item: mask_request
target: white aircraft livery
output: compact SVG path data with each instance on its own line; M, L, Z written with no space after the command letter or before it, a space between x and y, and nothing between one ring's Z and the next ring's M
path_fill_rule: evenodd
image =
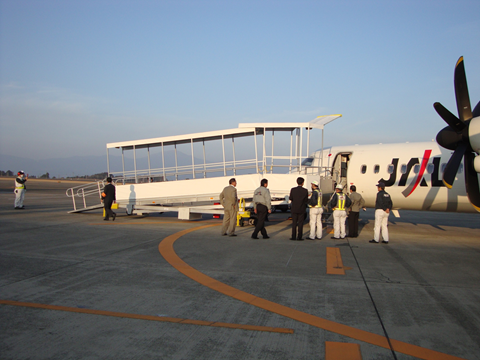
M367 207L374 207L377 191L376 185L381 181L385 183L386 190L391 196L395 209L471 212L475 212L475 208L470 202L465 191L464 168L463 163L459 165L454 184L450 190L442 181L442 176L452 152L442 148L436 142L421 142L415 143L381 144L332 147L323 150L323 163L327 165L335 182L349 187L354 184L359 192L364 197ZM320 149L304 162L311 162L313 166L319 166L322 157ZM330 189L321 189L328 194Z

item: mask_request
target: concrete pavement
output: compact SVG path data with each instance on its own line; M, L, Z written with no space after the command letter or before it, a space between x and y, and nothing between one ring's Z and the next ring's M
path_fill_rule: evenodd
M237 228L237 238L219 236L221 220L180 221L172 214L144 217L119 214L115 222L102 221L101 211L82 214L66 214L72 207L64 191L71 183L53 181L29 181L25 202L26 210L13 210L13 192L8 181L0 180L0 300L14 302L0 304L0 358L7 359L326 359L326 342L358 344L362 359L480 358L480 218L478 214L458 214L400 211L401 218L390 217L390 244L371 244L374 214L372 210L360 214L362 228L358 239L332 240L327 228L321 241L290 241L288 213L271 214L267 230L271 238L267 240L250 240L253 227ZM326 248L338 248L346 275L327 275ZM161 246L172 252L160 254ZM154 321L173 318L179 321Z

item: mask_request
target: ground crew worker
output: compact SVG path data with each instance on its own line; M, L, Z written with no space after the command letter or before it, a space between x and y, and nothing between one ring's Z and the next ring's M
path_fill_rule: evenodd
M378 191L376 199L375 208L375 217L374 234L374 238L368 242L375 243L379 243L380 237L381 232L383 239L382 243L388 244L389 240L388 225L388 220L389 214L393 206L391 198L389 194L385 192L385 183L380 182L376 185Z
M348 224L349 232L348 237L358 237L358 230L359 212L361 207L365 212L366 208L364 206L365 202L363 198L360 194L356 192L356 186L351 184L350 189L351 192L349 196L352 202L352 203L349 209L348 220Z
M334 225L334 235L331 239L344 239L346 235L345 227L346 215L346 209L351 206L351 201L348 196L343 193L343 187L340 183L336 187L336 193L334 194L329 202L329 206L333 209Z
M105 186L102 194L102 198L104 202L105 216L104 221L108 221L110 216L112 216L112 220L115 221L116 215L111 209L113 203L116 199L116 191L115 187L112 183L112 179L111 177L107 177L107 185Z
M261 182L260 187L255 190L252 201L254 205L254 211L258 218L255 228L251 236L253 240L254 239L258 239L258 234L260 231L264 239L268 239L269 237L266 231L265 226L265 219L268 213L271 213L271 196L269 190L267 189L268 183L268 179L262 179Z
M231 178L229 181L229 186L224 188L220 195L220 203L224 208L224 214L221 232L222 235L237 236L235 233L235 229L237 221L237 213L239 209L237 194L236 185L237 183L235 178Z
M311 185L312 187L312 194L308 204L309 208L310 220L310 234L309 239L314 241L316 237L319 241L322 237L322 216L323 212L322 203L322 194L319 189L319 185L318 181L312 181Z
M19 209L25 209L24 205L23 204L26 188L25 184L28 179L28 175L26 177L24 171L20 171L17 173L17 177L15 180L15 188L14 192L16 196L15 199L15 203L14 208L18 210Z

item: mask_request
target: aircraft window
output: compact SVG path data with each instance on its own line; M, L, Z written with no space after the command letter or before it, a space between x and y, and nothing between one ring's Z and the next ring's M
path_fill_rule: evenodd
M389 174L393 174L394 170L394 166L393 164L389 164L387 168L388 175Z
M431 163L427 165L427 169L426 169L428 174L432 174L434 171L435 166L433 165L435 164Z
M364 174L365 174L367 170L367 166L366 165L362 165L361 168L361 173Z
M374 168L374 173L377 174L380 172L380 166L379 165L375 165Z
M402 175L403 174L406 174L407 170L407 166L406 164L402 164L401 167L400 171Z
M447 164L446 163L442 163L441 166L441 172L443 173L445 170Z
M420 169L420 165L418 164L416 164L413 169L413 172L416 174L418 174Z
M460 164L458 168L457 173L460 174L463 172L463 164Z
M314 158L310 157L309 158L305 158L302 162L302 166L311 166L313 162Z

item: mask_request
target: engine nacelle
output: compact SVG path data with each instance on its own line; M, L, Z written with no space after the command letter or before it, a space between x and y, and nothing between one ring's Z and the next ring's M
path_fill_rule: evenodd
M476 117L472 119L471 120L469 126L468 132L470 144L473 150L478 154L480 154L480 117ZM479 156L477 156L475 164L476 164L478 157ZM478 169L476 166L477 172L480 172Z
M480 155L477 155L474 159L474 168L477 173L480 173Z

